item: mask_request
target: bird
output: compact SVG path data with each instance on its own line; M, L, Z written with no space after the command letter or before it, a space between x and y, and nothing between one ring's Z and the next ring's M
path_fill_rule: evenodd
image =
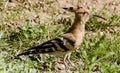
M77 49L81 44L83 40L85 32L85 24L88 20L90 17L91 16L96 16L103 19L104 18L98 15L94 15L96 14L91 15L90 11L91 13L91 11L90 7L86 6L87 7L83 6L84 7L80 6L82 7L64 7L63 9L73 13L75 14L74 23L72 25L67 31L55 38L42 43L39 45L26 50L27 51L25 51L21 53L16 56L17 57L24 55L26 56L32 54L43 54L62 55L64 56L63 61L64 65L67 66L68 66L67 60L71 65L74 65L71 61L70 59L71 53Z

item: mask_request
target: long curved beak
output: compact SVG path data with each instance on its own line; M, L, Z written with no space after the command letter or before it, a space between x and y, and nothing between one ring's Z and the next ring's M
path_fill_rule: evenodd
M70 7L68 8L64 8L62 9L68 10L72 12L73 12L77 9L76 8ZM90 16L94 16L100 18L104 20L107 20L105 18L99 15L95 14L91 14Z
M69 8L62 8L66 10Z
M90 16L94 16L100 18L104 20L107 20L105 18L99 15L93 14Z

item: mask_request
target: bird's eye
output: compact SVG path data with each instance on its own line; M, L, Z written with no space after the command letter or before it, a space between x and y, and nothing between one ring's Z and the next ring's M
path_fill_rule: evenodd
M88 12L83 12L83 14L86 14Z
M73 10L73 7L70 7L70 10Z
M78 12L78 14L83 14L83 15L87 13L88 12Z

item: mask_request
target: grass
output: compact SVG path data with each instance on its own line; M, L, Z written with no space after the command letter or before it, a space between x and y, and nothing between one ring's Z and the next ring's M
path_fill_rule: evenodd
M58 36L67 30L70 25L62 25L56 22L55 23L51 23L51 19L47 22L51 24L46 25L35 23L38 25L33 25L27 15L24 16L26 17L19 17L23 15L20 12L21 8L16 8L12 15L6 16L7 17L4 16L0 24L0 73L41 73L44 71L43 70L47 72L48 70L48 73L51 72L59 70L64 70L63 66L59 64L55 63L60 59L60 57L54 56L44 55L46 56L42 55L31 57L21 57L23 61L12 58L19 52L22 51L31 47L39 44L50 39L54 38ZM95 72L106 73L119 73L120 71L120 25L120 16L111 14L107 19L107 21L101 20L95 17L91 17L89 21L86 24L86 32L83 43L81 45L76 51L72 53L71 60L75 63L75 67L73 67L72 66L71 71L77 71L83 73L91 73ZM16 22L20 20L19 19L24 21L21 26L15 26L15 22L13 25L5 25L5 23L3 23L3 21L8 23L11 20L9 19L16 21ZM0 15L4 15L4 11L0 13ZM71 21L73 19L72 17Z

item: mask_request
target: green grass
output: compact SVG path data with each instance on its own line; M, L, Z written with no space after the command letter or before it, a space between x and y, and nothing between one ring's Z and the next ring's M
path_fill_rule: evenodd
M24 50L36 45L37 45L52 38L54 38L58 36L63 33L63 30L66 29L63 25L55 25L51 24L46 26L34 25L30 24L28 19L23 26L16 28L10 28L6 26L1 26L0 29L0 46L1 44L0 49L1 53L0 54L0 72L9 73L35 73L40 72L44 69L49 71L54 70L56 70L56 66L57 67L55 62L58 58L59 57L52 56L48 56L42 59L38 57L39 61L33 61L26 57L22 58L24 59L23 61L19 60L13 59L13 55L14 57L18 51L19 50ZM75 67L70 70L77 70L83 73L93 72L94 71L98 71L104 73L111 73L120 72L120 65L119 67L120 62L120 58L119 53L120 53L119 49L120 45L120 36L119 27L116 27L117 21L114 24L110 29L115 29L113 33L102 31L105 30L109 30L106 25L106 29L103 28L105 28L99 20L97 20L98 18L91 18L87 24L86 23L87 29L86 34L84 40L79 49L72 53L71 60L72 58L73 62L78 63ZM89 31L92 30L92 26L93 24L93 29L97 31ZM93 20L91 19L95 19L96 21L93 22ZM101 26L94 26L94 25L98 25L97 24ZM89 25L90 22L92 22L91 24ZM37 58L35 55L35 59ZM108 25L107 23L104 24Z
M42 73L44 69L44 71L50 71L47 73L62 69L63 70L61 66L55 62L58 60L63 58L57 56L53 56L45 55L37 55L33 57L29 58L28 56L24 57L26 56L20 57L23 59L21 60L12 58L19 52L29 48L37 45L43 42L56 37L58 36L67 30L70 25L61 25L62 23L59 24L57 21L54 23L51 22L51 20L48 20L48 24L49 22L51 23L46 25L42 24L36 23L38 25L33 25L27 15L26 14L28 13L23 14L22 11L24 12L25 10L25 8L18 7L14 7L14 13L13 10L9 10L9 12L13 14L6 16L5 17L6 12L4 10L1 12L0 13L1 17L0 18L0 73ZM78 71L82 73L90 73L94 72L107 73L119 73L120 71L120 24L120 16L111 14L108 18L107 16L107 21L105 21L95 17L91 17L87 23L86 24L86 32L83 43L81 45L76 51L72 53L71 58L71 60L75 63L75 67L73 67L72 66L71 71ZM10 26L8 25L11 20L17 22L23 20L22 25L17 26L10 24ZM0 4L3 8L4 8L4 4ZM72 17L71 21L73 19ZM54 19L54 14L53 17Z

